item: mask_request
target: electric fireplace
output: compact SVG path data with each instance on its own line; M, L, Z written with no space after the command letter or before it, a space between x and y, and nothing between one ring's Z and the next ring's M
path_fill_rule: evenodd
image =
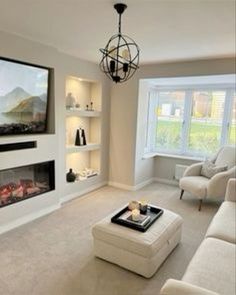
M35 164L13 168L2 170L0 170L0 208L21 201L40 195L55 189L55 165L54 161L50 161L46 162L38 163Z

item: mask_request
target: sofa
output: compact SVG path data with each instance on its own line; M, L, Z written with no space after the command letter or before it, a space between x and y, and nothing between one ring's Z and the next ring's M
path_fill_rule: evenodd
M236 295L236 179L234 178L228 181L225 197L225 200L214 217L208 229L204 239L193 257L187 268L182 280L168 279L159 293L162 295Z

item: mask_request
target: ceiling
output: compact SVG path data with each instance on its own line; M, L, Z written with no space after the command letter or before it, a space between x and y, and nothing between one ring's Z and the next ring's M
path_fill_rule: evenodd
M109 38L117 32L118 15L113 8L114 3L121 2L125 3L129 6L122 17L122 32L134 39L141 49L140 58L141 64L149 63L208 58L228 57L235 55L235 0L128 0L124 1L102 0L0 0L0 30L16 34L41 43L53 46L59 50L86 60L98 63L101 57L99 49L105 46Z

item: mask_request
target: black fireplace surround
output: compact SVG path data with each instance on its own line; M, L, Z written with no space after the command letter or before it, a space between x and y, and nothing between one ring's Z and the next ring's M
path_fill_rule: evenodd
M2 170L0 170L0 208L40 195L55 189L55 163L56 162L52 161L45 162L39 163L13 168Z

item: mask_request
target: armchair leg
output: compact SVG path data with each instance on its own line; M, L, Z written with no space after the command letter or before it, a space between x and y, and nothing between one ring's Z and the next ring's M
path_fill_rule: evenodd
M182 199L184 192L183 188L181 191L180 197L180 201Z
M202 204L203 200L201 198L199 201L199 206L198 211L201 211Z

